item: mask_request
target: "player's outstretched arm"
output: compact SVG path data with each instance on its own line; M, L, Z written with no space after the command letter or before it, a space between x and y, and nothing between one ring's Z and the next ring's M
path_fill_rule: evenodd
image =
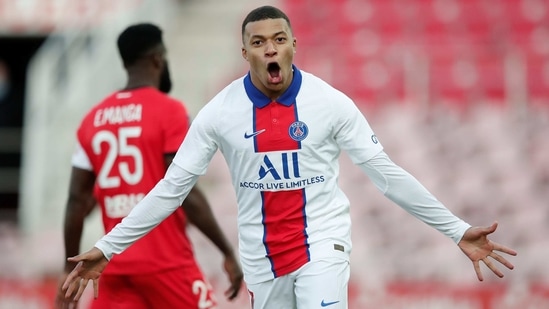
M482 275L479 262L481 261L500 278L504 277L503 273L494 264L492 259L504 265L509 269L513 269L514 265L494 251L502 252L513 256L517 255L517 251L489 240L487 236L492 233L497 229L498 223L494 222L490 227L472 227L467 230L458 244L459 247L472 262L479 281L483 281L483 275Z
M63 285L61 290L65 291L65 297L69 298L74 295L73 301L78 301L91 279L93 281L94 291L94 297L97 298L98 294L98 279L108 263L108 261L103 254L98 248L95 247L86 252L73 257L68 258L68 262L76 263L76 266L68 276Z
M382 151L366 162L359 165L383 194L414 216L429 225L435 228L456 242L462 251L470 258L473 263L478 278L481 282L483 278L480 268L479 261L483 261L497 276L504 277L502 273L494 266L491 259L498 261L508 268L513 269L513 265L495 251L502 252L511 255L517 254L514 250L489 240L487 236L495 231L497 227L497 222L488 227L473 227L453 214L410 174L391 161L386 154Z

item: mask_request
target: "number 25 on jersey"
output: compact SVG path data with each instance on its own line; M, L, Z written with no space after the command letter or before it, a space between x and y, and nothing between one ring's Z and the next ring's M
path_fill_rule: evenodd
M98 174L97 181L100 188L115 188L120 186L121 178L128 184L133 185L139 183L143 176L143 157L140 149L136 146L128 143L128 138L139 138L141 134L141 127L120 127L117 135L110 131L106 130L102 130L96 133L92 140L93 154L100 155L102 151L102 144L106 142L107 146L105 159ZM135 164L134 172L130 171L128 162L121 162L115 165L116 157L128 157L134 160Z

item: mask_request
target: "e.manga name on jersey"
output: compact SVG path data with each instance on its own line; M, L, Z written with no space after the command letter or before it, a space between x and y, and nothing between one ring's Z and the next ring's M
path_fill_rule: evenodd
M242 188L246 188L258 190L265 190L274 191L281 190L300 189L313 184L325 182L325 175L317 175L305 178L301 177L299 166L298 152L289 152L291 153L269 154L264 156L261 164L258 169L258 179L253 181L241 181L238 185Z
M97 127L105 125L121 124L131 122L137 122L141 121L142 117L142 105L140 104L131 103L126 105L117 106L113 106L97 110L94 117L94 127Z

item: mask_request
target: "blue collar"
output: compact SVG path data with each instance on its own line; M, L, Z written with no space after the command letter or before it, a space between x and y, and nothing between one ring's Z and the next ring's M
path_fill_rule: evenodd
M289 106L295 103L297 95L300 89L302 81L302 75L299 69L294 65L292 65L293 73L293 79L288 89L275 101L287 106ZM244 84L245 90L249 98L252 102L257 108L263 108L273 101L254 86L251 80L249 71L244 80Z

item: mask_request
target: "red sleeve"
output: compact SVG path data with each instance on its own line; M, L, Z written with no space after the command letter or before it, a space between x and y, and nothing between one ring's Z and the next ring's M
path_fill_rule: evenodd
M178 149L188 131L190 123L189 116L183 103L176 100L171 100L169 110L164 111L164 119L162 124L164 132L164 144L163 153L175 153Z

